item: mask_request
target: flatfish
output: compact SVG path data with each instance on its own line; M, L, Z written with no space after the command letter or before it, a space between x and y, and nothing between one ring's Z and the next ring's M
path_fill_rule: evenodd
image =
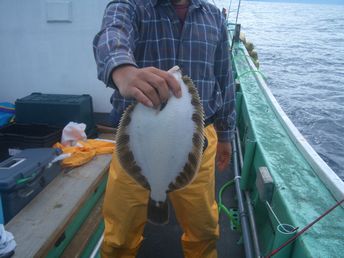
M177 65L168 71L177 79L181 87L182 93L182 98L176 98L171 92L169 100L161 108L157 109L150 108L138 103L132 105L128 107L122 116L117 132L116 139L117 146L116 151L118 158L125 171L143 187L150 191L150 197L148 201L148 205L147 218L149 222L156 224L164 224L168 222L168 210L167 193L173 191L180 189L192 182L199 168L203 148L204 140L203 129L204 131L204 114L200 99L196 88L190 78L186 76L182 76L181 71Z

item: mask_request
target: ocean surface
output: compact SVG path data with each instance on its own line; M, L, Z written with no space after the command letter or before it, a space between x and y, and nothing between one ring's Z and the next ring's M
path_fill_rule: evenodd
M344 5L310 4L242 1L238 22L242 24L242 30L249 41L253 42L258 53L261 71L265 74L269 86L281 106L295 125L325 162L344 180ZM228 7L230 1L218 0L216 3L219 8ZM238 1L232 1L232 9L237 9ZM231 20L235 19L236 13L232 12L229 16Z

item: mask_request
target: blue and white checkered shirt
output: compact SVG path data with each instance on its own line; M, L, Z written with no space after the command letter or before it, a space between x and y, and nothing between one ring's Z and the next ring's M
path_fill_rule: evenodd
M224 19L219 9L204 1L192 0L182 29L180 32L180 21L172 5L170 0L117 0L112 2L106 7L101 30L94 38L93 46L95 58L98 66L98 78L108 86L114 88L112 99L115 114L121 115L127 106L132 103L133 99L124 99L112 81L111 74L114 68L124 64L130 64L140 67L146 67L153 66L163 70L167 70L176 65L180 67L185 75L191 77L199 92L205 113L206 120L214 123L218 136L219 141L226 142L233 138L235 125L235 103L231 64L227 30Z

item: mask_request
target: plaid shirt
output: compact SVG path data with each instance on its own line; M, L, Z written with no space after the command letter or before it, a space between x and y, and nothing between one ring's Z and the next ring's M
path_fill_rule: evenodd
M176 65L182 68L183 73L191 77L199 92L205 113L206 120L214 122L219 141L226 142L233 138L235 126L235 101L227 30L224 19L219 10L207 2L198 0L192 0L182 30L180 30L180 22L170 0L115 0L108 5L105 11L101 31L94 37L93 48L98 68L98 78L108 86L114 88L114 93L112 97L113 111L121 116L126 107L135 100L129 99L124 99L112 81L111 74L114 68L124 64L131 64L137 67L144 67L153 66L163 70L167 70Z

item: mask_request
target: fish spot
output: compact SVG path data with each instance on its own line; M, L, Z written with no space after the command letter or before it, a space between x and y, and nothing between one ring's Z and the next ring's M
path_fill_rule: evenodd
M195 133L194 132L192 140L195 147L197 148L201 148L203 143L203 139L199 134Z
M133 165L132 169L131 167L131 172L134 174L141 174L141 168L137 165Z
M202 116L197 113L195 113L192 115L192 119L197 125L202 124L203 124L203 121Z
M191 104L194 106L198 106L199 105L199 101L195 98L192 98L191 100Z
M133 152L128 151L124 153L120 153L119 157L124 169L128 170L129 169L133 166L134 158L134 157L132 153Z
M195 173L195 169L192 168L190 164L186 163L188 164L185 164L183 171L183 175L184 173L188 179L191 180L193 177Z
M131 119L129 115L124 115L121 120L121 126L125 126L124 127L128 126L131 121Z
M183 186L187 184L187 179L186 181L185 175L181 174L176 178L176 182L175 183L178 188L182 188Z
M120 134L119 136L118 134L117 144L120 145L124 145L128 143L129 141L129 135L124 134Z
M168 187L168 191L166 192L170 192L176 190L177 188L175 184L171 182Z
M193 168L196 168L197 166L197 160L196 156L192 153L189 153L188 158L188 160L190 164Z

